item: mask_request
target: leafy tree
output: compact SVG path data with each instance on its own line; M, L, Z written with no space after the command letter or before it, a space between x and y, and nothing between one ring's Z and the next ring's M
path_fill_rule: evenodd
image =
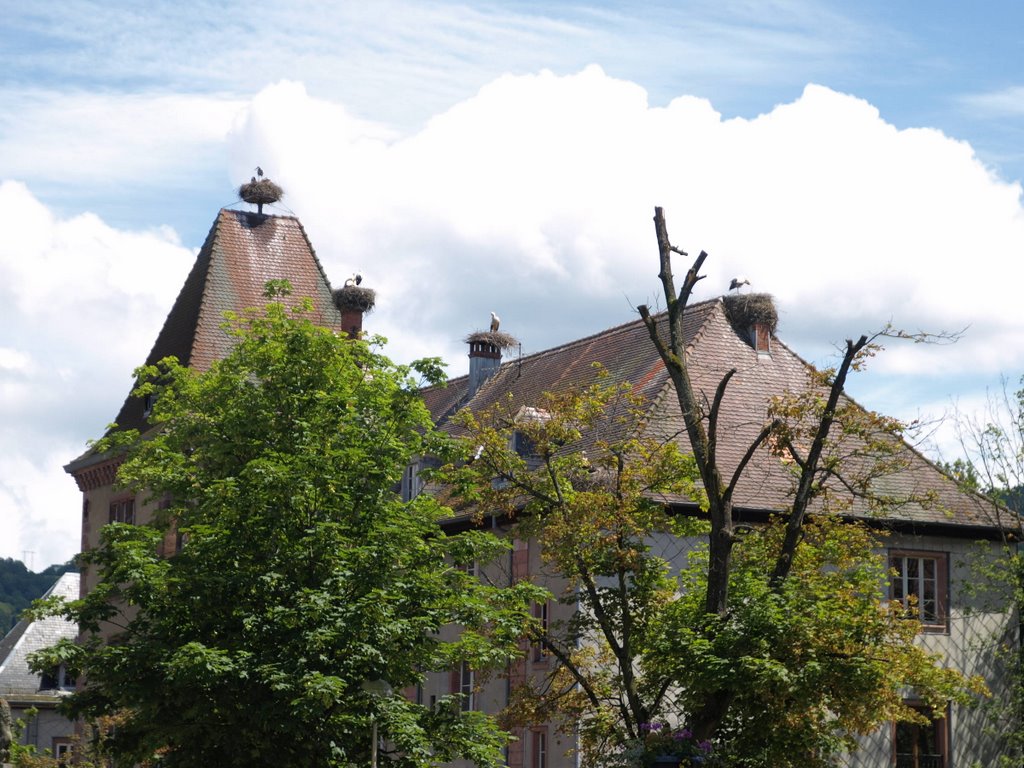
M314 325L306 318L307 301L294 311L273 300L263 310L228 317L235 348L204 374L167 359L139 371L138 396L154 395L153 428L145 437L115 430L95 446L100 451L126 450L118 481L162 503L154 525L111 524L103 529L100 546L81 557L99 572L100 582L82 601L38 606L81 623L85 642L61 644L34 659L40 670L62 661L88 682L66 701L69 714L90 719L113 718L116 726L104 742L108 753L126 764L156 760L164 766L282 764L294 766L344 766L369 763L371 723L377 722L386 744L380 759L404 766L429 765L461 757L483 766L499 762L506 735L483 713L462 711L454 695L431 709L400 695L430 672L468 663L479 670L504 665L517 651L530 600L540 593L528 584L502 589L480 583L452 565L452 557L488 561L506 547L490 535L446 536L439 525L450 512L426 495L404 503L394 491L410 458L427 452L444 456L449 447L431 426L414 374L438 381L440 368L432 359L398 367L377 351L376 341L351 340ZM184 545L169 557L160 553L169 526L174 526ZM436 632L451 622L466 628L458 639L445 643ZM364 683L387 681L395 693L371 696ZM273 299L283 287L268 285Z
M1011 638L1001 632L984 640L987 644L999 647L1001 660L1006 666L1007 691L986 704L991 729L1008 744L1002 765L1019 766L1024 758L1024 619L1024 556L1019 547L1024 537L1024 398L1024 377L1016 391L1004 378L999 389L991 393L981 413L958 412L954 423L962 455L942 466L967 490L985 495L991 502L989 509L991 519L1002 535L1001 548L996 558L980 554L970 561L975 577L967 587L984 609L1004 609L1008 604L1014 608L1017 624Z
M38 573L31 572L21 561L10 558L0 558L0 635L5 633L15 625L21 612L50 588L62 573L76 570L72 562L59 565L52 565Z
M850 341L838 368L810 375L806 390L775 397L765 427L727 475L717 460L717 437L722 399L735 371L726 374L713 393L698 393L690 379L681 318L705 256L698 258L677 295L671 274L671 247L659 209L657 221L668 316L664 322L639 308L675 384L693 456L682 455L675 440L646 429L646 405L632 398L628 389L605 384L542 396L536 407L514 410L510 399L487 411L456 418L475 461L448 467L444 476L466 504L513 517L515 538L536 537L548 572L540 578L562 582L558 595L568 619L535 623L531 638L556 660L549 674L521 688L507 717L520 725L559 717L567 730L579 730L585 765L635 765L651 756L653 730L665 722L681 740L708 744L722 765L824 766L859 735L891 719L921 720L902 700L907 686L936 706L982 690L914 644L918 626L882 599L887 570L875 552L880 539L865 527L835 519L856 500L880 510L911 501L878 495L874 480L902 469L906 452L898 422L861 409L842 395L846 377L879 349L875 338ZM732 493L757 451L771 451L794 469L792 505L763 527L738 526L732 512ZM671 514L671 501L683 497L701 502L706 521ZM671 564L662 555L669 540L682 550ZM810 516L811 509L834 515Z
M504 718L519 726L555 718L566 731L580 733L584 765L634 765L648 757L658 737L651 724L674 725L677 748L689 748L710 737L718 760L731 765L813 766L854 745L850 736L869 732L888 719L914 717L902 703L908 685L937 705L965 693L965 681L913 642L919 627L896 606L886 607L881 590L887 576L885 563L877 555L880 538L864 526L825 516L806 523L789 574L778 589L771 585L776 556L789 530L783 518L735 534L742 540L730 564L730 611L723 617L705 612L709 559L707 521L673 513L669 500L701 497L693 457L682 454L675 439L650 434L645 428L646 407L626 386L609 385L600 377L594 386L543 395L536 409L516 412L509 400L478 414L463 412L456 419L475 460L442 471L464 503L514 519L511 536L537 539L545 566L544 583L557 583L563 618L534 623L530 638L555 660L548 674L520 686ZM732 691L728 710L712 733L698 736L692 729L693 717L724 689Z
M882 349L879 342L886 337L906 338L917 342L946 340L948 336L912 335L886 328L874 335L846 341L841 361L835 368L811 374L807 389L773 398L766 423L728 475L719 462L717 438L722 401L736 369L723 375L713 393L698 392L693 383L683 330L683 315L708 254L700 252L677 290L672 268L672 254L686 255L670 241L662 209L655 208L655 222L662 287L667 309L666 323L660 324L644 304L637 308L670 375L707 500L710 526L703 612L696 636L714 649L751 605L784 604L801 591L795 569L808 534L808 515L813 508L832 513L846 510L857 500L879 511L912 501L928 504L927 495L911 500L878 493L876 480L904 469L908 453L902 440L903 424L861 408L843 395L847 377ZM735 547L742 541L733 512L733 493L750 460L760 449L767 449L792 466L794 480L791 501L777 523L785 529L761 555L770 565L761 595L730 595L739 571L733 560ZM688 719L694 732L701 737L727 739L729 749L741 744L744 732L733 729L751 689L747 677L726 675L697 687L699 694L689 701ZM813 730L805 733L807 750L797 751L794 764L807 765L836 749L829 739L831 712L821 705ZM937 688L916 690L924 699L963 698L954 675L933 677L929 680ZM875 711L878 720L921 718L907 707L878 706ZM928 657L910 645L902 645L915 675L924 675ZM747 647L742 643L733 650L727 642L720 657L726 670ZM755 638L761 630L755 625L746 629ZM810 599L807 610L815 611L818 603ZM866 646L861 656L871 660ZM820 688L817 702L824 704ZM779 765L789 764L779 755Z

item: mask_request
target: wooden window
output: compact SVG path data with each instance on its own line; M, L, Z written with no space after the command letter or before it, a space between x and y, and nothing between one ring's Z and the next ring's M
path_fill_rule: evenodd
M894 723L894 761L896 768L947 768L949 761L947 717L943 716L932 719L935 714L922 705L911 705L914 709L931 720L925 725L916 723L902 722Z
M548 745L547 742L547 728L536 728L532 730L532 743L531 768L547 768Z
M135 519L134 498L128 498L111 502L109 509L109 523L118 523L135 524Z
M919 620L925 632L944 632L948 627L948 557L946 553L922 551L891 551L889 555L890 577L890 598L903 604L909 617Z
M462 696L461 703L461 710L468 711L475 709L474 677L474 673L467 662L462 662L459 675L459 692Z
M542 603L535 603L533 606L533 615L538 621L540 632L546 635L549 627L549 603L546 601ZM538 640L533 643L533 662L540 662L546 659L547 653L544 644Z

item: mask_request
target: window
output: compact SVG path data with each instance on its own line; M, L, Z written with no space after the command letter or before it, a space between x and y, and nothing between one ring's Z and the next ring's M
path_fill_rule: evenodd
M69 674L64 664L62 664L57 667L41 674L40 681L40 690L74 690L76 682L74 678Z
M546 602L533 604L533 615L538 621L540 632L546 635L548 631L548 624L549 604ZM547 654L543 643L536 640L533 644L533 661L538 662L542 661L546 658Z
M66 765L70 763L72 756L72 745L70 740L65 738L54 738L52 744L52 755L59 765Z
M109 523L118 523L135 524L134 498L129 498L111 502L109 509Z
M905 722L896 723L894 727L894 748L896 768L945 768L948 764L948 738L947 721L945 717L940 717L931 720L927 725ZM929 718L933 717L933 713L925 707L918 705L912 705L914 709Z
M547 768L547 733L546 729L535 729L532 733L532 768Z
M418 496L422 489L423 483L419 477L420 463L417 461L409 464L405 469L401 483L401 497L403 501L410 501Z
M946 553L932 552L912 552L894 551L889 554L890 578L890 599L903 603L909 617L920 621L925 631L940 632L947 628L948 610L948 559Z
M475 560L467 563L461 566L461 569L468 575L472 577L478 576L477 564Z
M460 669L459 682L459 693L462 695L461 706L462 711L469 711L475 709L474 678L474 673L467 662L462 662Z

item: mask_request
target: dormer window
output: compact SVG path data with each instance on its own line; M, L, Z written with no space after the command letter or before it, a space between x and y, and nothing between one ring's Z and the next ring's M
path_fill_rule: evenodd
M526 435L518 430L512 432L511 441L511 446L515 453L523 458L527 458L536 454L534 442Z
M43 691L60 690L74 690L76 683L75 678L69 674L68 670L64 664L60 664L59 666L45 672L40 676L40 685L39 690Z
M149 419L156 401L156 393L150 393L145 395L143 405L143 417Z
M537 456L536 447L533 440L517 427L512 433L510 439L510 448L522 458L526 459ZM542 424L550 420L550 413L542 409L530 406L521 406L512 420L515 425L528 424Z
M419 475L421 464L419 459L410 463L405 469L401 483L401 496L402 500L408 502L415 498L422 491L423 483Z

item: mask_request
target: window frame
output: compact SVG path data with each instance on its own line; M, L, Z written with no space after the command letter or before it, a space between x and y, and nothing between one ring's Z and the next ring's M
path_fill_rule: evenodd
M533 617L539 621L541 632L546 636L549 628L550 601L534 602L532 609ZM532 644L533 648L532 659L533 663L543 663L548 661L548 653L543 643L536 639Z
M935 713L924 702L917 700L909 700L903 703L931 719L931 726L921 726L920 724L897 721L892 722L892 763L895 768L948 768L951 764L951 750L949 705L946 706L939 717L934 717ZM915 741L921 728L928 727L934 728L936 745L938 752L935 756L941 758L940 766L936 766L931 762L922 766L919 760L920 755L903 756L905 760L900 761L900 755L897 751L898 745L898 733L901 727L914 730L915 736ZM905 758L910 757L909 763Z
M115 523L120 523L134 525L136 520L135 499L133 496L112 499L109 504L108 520L108 524Z
M548 727L540 726L531 729L531 768L547 768L549 747L548 742Z
M461 711L465 712L474 710L476 705L475 686L475 674L468 662L464 661L460 664L458 681L459 687L459 692L462 696L460 705Z
M950 601L949 553L945 551L895 548L887 551L887 562L889 570L889 582L888 595L890 600L901 602L909 617L920 622L922 633L944 634L949 632ZM932 619L925 614L927 603L921 599L920 590L927 577L923 574L925 561L934 561L935 615ZM918 576L909 575L908 562L918 561ZM913 614L908 604L910 595L916 595L918 599ZM907 588L911 585L911 579L917 580L916 591ZM897 560L901 561L901 566L896 564Z

